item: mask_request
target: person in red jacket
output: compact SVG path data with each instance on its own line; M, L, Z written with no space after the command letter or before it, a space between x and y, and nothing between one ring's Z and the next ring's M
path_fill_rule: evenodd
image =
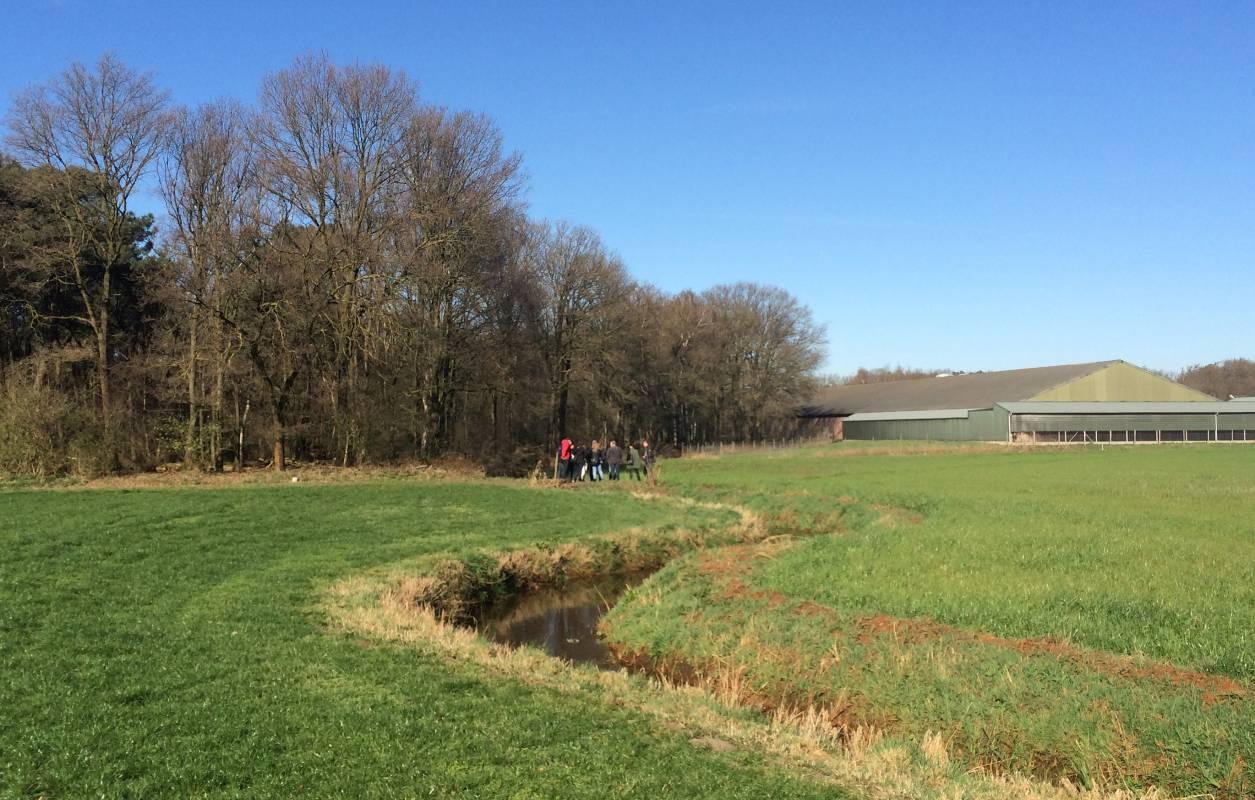
M573 460L573 450L571 438L565 437L561 439L558 455L558 466L557 475L560 481L570 481L572 477L571 472L571 467Z

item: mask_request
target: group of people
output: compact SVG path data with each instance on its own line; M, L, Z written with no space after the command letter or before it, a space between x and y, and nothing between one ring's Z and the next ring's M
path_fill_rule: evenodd
M630 442L625 449L612 440L605 449L597 439L588 444L578 444L565 436L560 442L557 458L556 478L564 482L618 480L625 470L630 479L640 480L656 475L654 451L647 440L642 440L639 446Z

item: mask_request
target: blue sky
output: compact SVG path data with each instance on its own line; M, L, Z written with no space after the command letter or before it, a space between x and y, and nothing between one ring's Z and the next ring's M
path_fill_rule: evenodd
M0 98L53 74L75 59L89 61L111 49L133 66L149 69L187 105L226 95L252 100L262 76L310 49L324 49L337 61L376 61L404 69L419 82L425 101L489 113L527 162L532 213L589 224L624 258L635 276L672 291L740 280L775 283L800 296L828 328L830 372L890 364L989 370L1117 357L1161 369L1255 353L1255 3L871 3L859 4L276 2L173 3L114 0L29 0L7 7L0 31Z

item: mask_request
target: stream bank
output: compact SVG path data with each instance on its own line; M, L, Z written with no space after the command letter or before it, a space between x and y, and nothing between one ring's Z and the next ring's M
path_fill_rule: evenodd
M599 620L627 590L642 583L655 569L605 576L595 580L577 582L562 588L544 589L483 606L478 611L474 625L480 635L492 641L514 647L529 645L541 649L548 655L573 664L589 664L600 669L616 670L623 667L598 633Z

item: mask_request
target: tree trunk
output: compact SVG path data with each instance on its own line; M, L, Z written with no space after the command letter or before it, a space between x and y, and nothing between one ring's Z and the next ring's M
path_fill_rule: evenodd
M560 438L568 435L567 423L569 410L570 376L572 365L570 357L564 357L561 362L561 377L558 392L557 415L557 436Z
M222 437L224 390L224 367L221 352L219 352L214 381L214 395L211 413L211 424L212 428L210 445L212 454L212 464L215 472L223 472L222 451ZM219 349L221 346L221 337L219 337Z
M250 401L245 400L242 415L239 411L239 397L237 389L236 396L237 422L238 431L236 457L236 471L237 473L243 470L245 458L246 425L251 406Z
M110 272L107 268L104 273L102 285L102 299L99 306L96 329L97 359L97 370L101 407L101 421L111 462L113 459L110 379L109 310Z
M281 408L276 407L273 412L273 423L274 427L273 442L273 458L272 465L275 471L282 471L286 469L286 435L283 412Z
M185 465L190 466L195 462L195 447L197 424L196 373L197 323L195 311L192 312L190 322L187 373L187 393L188 411L187 428L185 440Z
M97 338L97 363L96 367L99 392L102 425L107 439L110 439L111 429L110 367L108 361L108 353L107 338L102 332Z
M492 432L492 439L494 452L501 452L501 435L499 405L499 394L497 388L490 389L491 404L490 405L490 417Z

